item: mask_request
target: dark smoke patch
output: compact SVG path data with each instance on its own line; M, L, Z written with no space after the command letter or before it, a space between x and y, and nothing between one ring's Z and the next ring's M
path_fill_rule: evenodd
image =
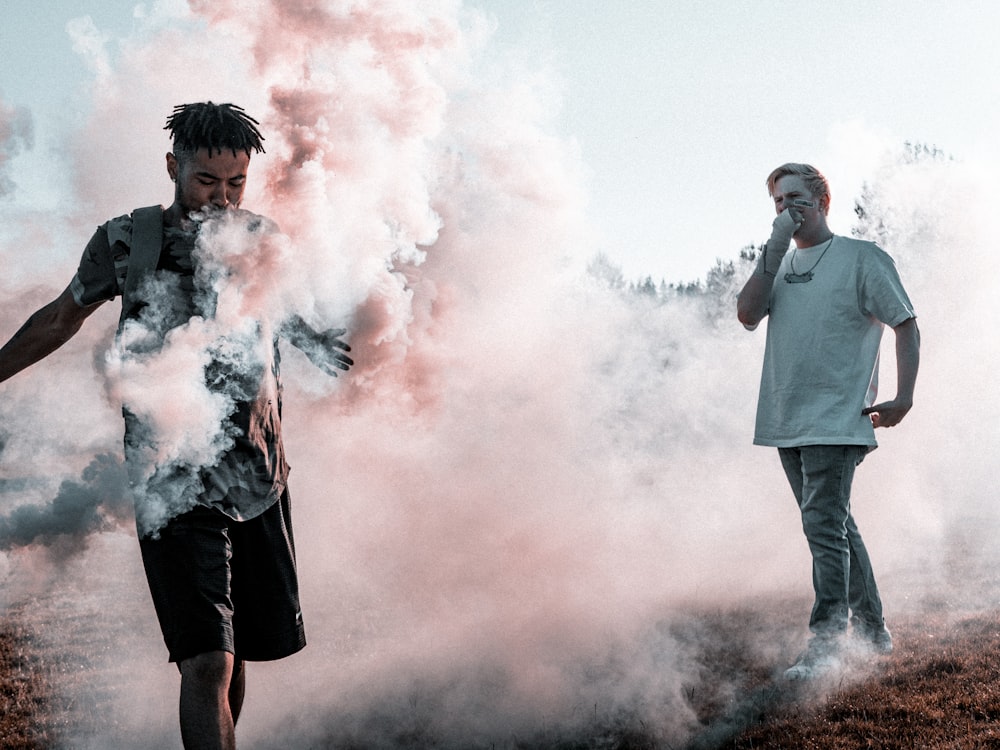
M677 623L662 621L634 639L609 638L579 652L552 647L555 653L512 656L485 631L480 644L456 643L391 668L366 671L367 683L343 693L327 685L312 708L277 718L269 736L256 737L262 747L334 747L355 750L402 750L406 748L436 748L440 750L538 750L556 748L571 750L681 747L699 728L699 715L688 694L710 689L701 682L690 692L678 676L678 670L702 654L711 633L688 633L689 642L678 641ZM531 665L516 661L530 659Z
M86 550L88 535L120 527L132 518L132 504L127 488L126 474L122 460L112 454L100 454L83 471L79 480L64 480L54 498L46 503L21 505L0 518L0 550L8 551L43 544L56 559L65 559ZM17 490L16 486L3 486L6 491Z

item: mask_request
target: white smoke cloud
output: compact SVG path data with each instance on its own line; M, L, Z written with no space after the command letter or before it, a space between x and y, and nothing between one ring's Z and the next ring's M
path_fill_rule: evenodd
M283 270L291 261L287 239L263 218L244 210L230 210L197 217L201 226L192 256L197 263L193 282L196 313L182 325L177 325L177 304L184 296L174 276L155 276L144 282L143 298L151 300L134 320L125 321L116 347L109 353L107 372L112 399L121 403L142 427L130 459L139 527L146 533L157 533L169 519L192 508L192 498L204 490L199 471L215 466L234 442L230 418L240 402L256 397L260 373L273 367L272 342L284 321L295 313L288 287L282 282Z
M484 64L489 22L455 1L410 4L401 0L304 3L262 1L157 5L102 73L90 117L74 134L79 209L69 219L81 249L94 224L136 206L167 199L162 122L176 103L206 99L237 102L262 122L268 154L254 157L245 207L275 219L288 241L250 249L224 224L209 246L240 281L222 289L218 316L176 329L163 357L111 360L108 402L99 378L80 371L110 350L111 313L88 321L79 341L4 386L2 467L16 464L27 477L57 470L70 480L120 439L119 398L144 411L180 453L153 456L150 463L208 461L226 440L217 428L229 404L180 372L200 372L208 352L251 320L297 312L317 327L347 326L357 366L335 382L286 348L286 431L309 650L300 658L252 667L241 735L265 747L322 745L397 746L414 737L446 747L491 746L519 737L542 741L621 722L674 745L690 737L695 721L682 689L694 672L687 643L668 627L683 603L738 602L793 585L808 589L808 554L776 456L750 446L763 334L747 335L734 319L730 297L658 304L605 289L582 273L593 254L577 150L553 134L545 101L553 83ZM982 512L982 471L965 471L958 432L941 433L954 383L985 384L995 354L979 337L990 318L987 288L942 267L988 268L980 208L996 190L964 164L891 167L872 178L894 233L891 246L918 309L927 353L913 416L859 470L856 511L875 558L904 565L939 536L947 516L933 507L946 482L969 512ZM23 283L6 283L5 331L45 299ZM964 427L984 446L996 438L994 406L983 420ZM16 230L3 230L2 257L14 258Z
M988 229L997 194L993 176L997 165L989 160L954 158L943 152L934 157L914 145L873 174L876 215L880 224L873 232L885 244L905 275L917 312L924 343L915 408L901 431L886 433L882 442L906 455L906 466L891 472L890 478L901 490L886 491L884 478L868 477L870 489L888 502L877 511L887 517L886 536L936 532L944 537L951 525L974 523L992 526L997 516L991 497L989 471L974 455L1000 438L1000 409L989 393L990 374L1000 361L1000 347L989 333L999 315L990 302L996 289L988 269L992 263ZM927 544L921 554L932 560L952 553L945 544ZM890 391L895 381L892 357L887 355L881 383ZM906 516L904 527L888 518Z

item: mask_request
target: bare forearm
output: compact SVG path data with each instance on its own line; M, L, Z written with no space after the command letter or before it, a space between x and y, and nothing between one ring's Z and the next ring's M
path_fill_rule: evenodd
M0 351L0 382L4 381L50 354L67 341L71 335L58 335L51 326L50 311L43 307L30 317L21 328Z
M919 364L920 335L915 319L912 318L894 329L896 336L897 382L897 400L904 400L912 403Z
M897 374L897 396L892 400L873 405L862 410L862 415L870 415L875 428L892 427L900 423L913 406L913 396L919 362L919 350L920 338L915 319L911 318L894 327L896 339Z
M787 208L776 216L772 224L772 234L768 240L760 249L755 270L744 286L737 299L737 317L747 329L755 329L768 313L771 293L775 278L795 232L802 222L802 217L797 211Z
M80 328L84 320L97 307L87 308L79 308L67 290L59 297L32 314L24 324L0 350L0 383L49 355L69 340Z
M737 317L743 325L749 327L755 327L762 321L768 311L774 278L758 271L752 274L744 286L737 299Z

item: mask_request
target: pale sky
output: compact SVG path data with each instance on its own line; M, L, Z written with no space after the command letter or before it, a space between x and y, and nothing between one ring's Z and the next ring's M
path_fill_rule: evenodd
M667 0L465 0L495 17L497 28L491 49L499 56L512 55L554 74L561 96L554 126L559 134L577 142L584 162L597 245L632 278L648 275L682 282L703 276L717 258L730 259L748 242L764 240L769 232L770 206L763 184L768 171L784 161L809 161L828 174L833 187L832 226L846 234L853 217L853 201L863 179L870 178L884 150L911 140L936 145L959 159L972 160L997 148L991 143L1000 123L1000 89L993 80L1000 69L1000 47L992 37L1000 25L1000 4L989 2L844 1L836 3L671 2ZM37 150L72 119L58 113L59 103L73 103L74 88L91 76L75 53L65 25L86 15L112 40L131 31L135 9L145 5L127 0L0 0L4 20L0 27L0 94L7 105L29 108L34 116Z

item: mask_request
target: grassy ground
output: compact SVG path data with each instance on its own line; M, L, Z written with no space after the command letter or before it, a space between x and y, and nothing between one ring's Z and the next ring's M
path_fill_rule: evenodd
M955 554L944 566L887 575L881 587L897 596L891 608L895 650L891 657L851 657L846 670L814 683L786 683L780 675L804 640L801 619L810 602L761 598L724 607L675 607L669 619L653 628L652 643L637 646L621 668L648 667L649 657L680 646L682 684L673 686L663 709L641 708L600 713L589 703L586 720L553 721L550 729L500 732L474 747L492 750L786 750L878 748L884 750L965 750L1000 747L1000 551L994 552L992 532L955 540ZM146 592L126 567L116 571L105 560L75 565L82 579L54 586L32 584L4 608L0 624L0 748L180 748L176 727L176 674L166 663ZM357 715L324 693L319 716L304 710L288 720L260 709L262 682L258 680L247 695L259 724L243 725L242 748L370 750L384 748L472 750L472 746L449 735L450 721L435 698L433 681L401 685L397 694L365 686L370 698ZM683 730L668 736L651 725L651 719L673 710ZM312 656L340 663L340 653L320 651L314 643ZM308 672L307 661L284 669L298 675ZM299 695L303 686L293 681L284 692ZM472 679L468 684L474 692L482 687Z
M942 619L930 623L923 617L897 624L895 631L896 649L891 657L881 657L849 674L834 675L832 683L814 685L765 680L708 720L705 735L691 747L725 750L750 750L754 748L848 750L859 748L949 750L1000 747L1000 612L978 613L954 622Z
M761 612L738 610L692 613L671 626L675 636L683 637L685 629L696 629L704 646L695 654L698 665L684 689L684 698L696 713L701 727L685 746L691 750L809 749L852 750L859 748L949 750L1000 747L1000 612L982 612L963 617L911 618L895 624L896 653L863 662L823 683L783 683L780 668L755 646L770 620ZM36 623L30 605L10 608L0 630L0 748L44 748L64 746L59 738L72 726L101 724L102 707L114 700L108 674L94 680L86 704L68 704L52 686L59 680L82 680L91 665L85 652L100 634L88 631L87 617L79 618L77 637L62 644L45 643L31 632ZM645 750L664 747L637 721L625 717L590 727L590 736L536 738L513 742L511 747L532 748ZM400 746L431 747L436 743L430 738L411 737Z
M53 711L53 696L45 664L43 650L38 648L30 632L25 629L18 612L0 622L0 747L12 749L46 748L52 741L50 722Z
M137 723L148 728L151 723L140 710L157 697L143 686L144 674L135 675L128 661L116 657L123 652L135 655L132 661L146 664L146 675L165 658L158 652L151 657L137 646L138 635L149 629L148 621L132 614L152 609L149 603L121 584L122 571L111 572L84 559L72 561L76 569L48 568L42 576L0 586L7 603L0 610L0 748L70 748L74 750L168 747L162 743L145 744L134 734L128 735L118 726L123 710L137 716ZM173 721L174 705L150 705L149 712L163 714Z

